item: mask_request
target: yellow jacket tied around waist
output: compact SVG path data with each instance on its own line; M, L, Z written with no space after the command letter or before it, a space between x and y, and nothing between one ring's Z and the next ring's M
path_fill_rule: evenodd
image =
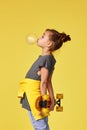
M27 78L23 79L21 82L20 80L20 85L18 93L18 98L23 98L24 93L26 93L27 98L30 105L31 110L33 115L36 120L41 119L49 115L49 111L48 113L44 113L43 115L40 115L38 110L36 109L35 104L36 100L40 95L41 97L40 88L40 81Z

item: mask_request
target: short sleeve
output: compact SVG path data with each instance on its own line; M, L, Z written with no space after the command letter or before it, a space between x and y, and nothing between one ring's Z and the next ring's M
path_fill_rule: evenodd
M51 70L51 62L50 57L45 56L44 55L41 59L39 66L39 68L44 67L47 69L48 69L49 73Z

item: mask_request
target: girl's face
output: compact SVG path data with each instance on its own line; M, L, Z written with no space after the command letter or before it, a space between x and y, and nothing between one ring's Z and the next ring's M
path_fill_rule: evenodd
M46 30L40 38L38 38L37 43L37 45L43 48L48 47L50 43L51 42L49 38L50 37L50 33L52 32L47 31Z

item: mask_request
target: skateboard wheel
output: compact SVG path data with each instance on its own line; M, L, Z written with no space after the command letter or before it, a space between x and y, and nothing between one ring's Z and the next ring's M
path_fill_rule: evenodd
M63 99L63 94L56 94L56 99Z
M60 107L56 106L56 111L62 112L63 111L63 107Z
M38 111L41 111L41 106L40 108L39 104L42 99L42 98L43 97L39 96L36 101L35 106Z
M48 107L49 109L51 102L49 95L43 95L42 98L43 103L44 101L45 107L46 109Z

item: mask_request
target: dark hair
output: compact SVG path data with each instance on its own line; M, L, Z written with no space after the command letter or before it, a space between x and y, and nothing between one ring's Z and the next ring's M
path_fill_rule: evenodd
M51 32L50 40L54 42L54 45L51 49L51 51L54 51L60 48L61 46L62 48L63 43L71 40L70 35L66 35L64 32L60 33L57 31L53 29L47 29L45 30Z

